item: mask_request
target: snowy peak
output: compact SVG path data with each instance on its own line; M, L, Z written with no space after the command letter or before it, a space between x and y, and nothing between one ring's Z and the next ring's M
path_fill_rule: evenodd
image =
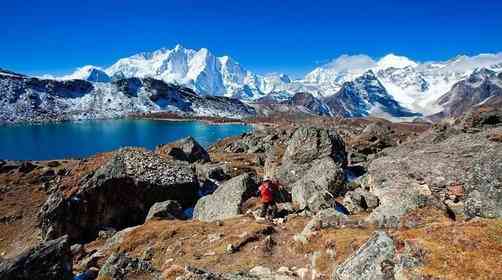
M144 53L121 59L116 63L107 69L107 73L115 78L146 77L151 77L186 86L203 95L226 96L240 96L244 99L255 99L263 96L259 89L263 83L263 77L254 74L248 71L237 62L228 56L217 57L211 53L208 49L204 48L197 50L187 49L178 44L174 49L162 49L149 53Z
M416 67L418 64L415 62L404 56L399 56L391 53L381 58L377 63L377 67L381 69L394 68L404 68L409 66L412 67Z
M88 65L83 67L79 68L73 73L69 75L63 77L60 79L66 80L70 80L75 79L84 80L92 82L99 82L106 83L111 81L111 79L106 72L102 69L98 67L90 65Z

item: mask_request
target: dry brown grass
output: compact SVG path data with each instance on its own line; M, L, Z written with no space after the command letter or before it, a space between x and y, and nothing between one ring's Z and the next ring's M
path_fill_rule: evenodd
M427 253L426 265L418 271L429 277L435 277L443 279L499 279L502 274L502 220L497 220L483 220L467 222L434 223L422 228L406 230L397 233L398 238L404 240L414 240L423 246Z

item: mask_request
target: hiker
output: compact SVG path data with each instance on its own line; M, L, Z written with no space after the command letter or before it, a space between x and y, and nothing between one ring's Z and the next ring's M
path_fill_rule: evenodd
M74 277L73 280L92 280L96 279L99 273L99 269L95 268L96 267L92 267L86 270L86 271L79 274Z
M272 219L275 217L277 211L276 200L279 190L280 184L279 184L268 177L265 177L264 180L258 189L262 205L260 216L265 218Z

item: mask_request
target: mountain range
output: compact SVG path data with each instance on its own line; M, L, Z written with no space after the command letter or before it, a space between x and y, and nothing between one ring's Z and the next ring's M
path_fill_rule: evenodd
M502 69L502 53L471 56L458 56L447 61L431 62L416 62L406 57L389 54L377 60L365 55L343 55L324 65L317 67L300 79L291 79L287 75L278 73L262 75L251 72L229 56L216 57L207 49L194 50L178 45L171 49L162 49L148 53L142 53L120 59L109 67L105 68L89 65L80 68L70 75L48 79L29 77L7 71L0 72L0 102L3 102L1 115L9 116L11 120L24 119L32 106L34 111L41 109L62 115L65 120L71 115L76 118L112 117L134 112L167 111L230 117L243 117L266 111L269 115L275 110L333 116L356 117L375 116L395 120L409 120L420 117L440 118L458 114L499 94L500 76ZM166 99L166 92L160 94L166 100L160 101L156 98L159 90L144 84L161 84L163 89L169 87L172 94L177 93L176 97ZM220 102L229 102L233 105L214 108L214 97ZM124 83L135 88L132 95L119 86ZM179 104L194 101L194 95L198 99L188 108ZM32 85L43 83L45 87ZM234 98L243 101L236 104ZM19 83L21 79L30 83ZM25 101L23 93L29 97Z

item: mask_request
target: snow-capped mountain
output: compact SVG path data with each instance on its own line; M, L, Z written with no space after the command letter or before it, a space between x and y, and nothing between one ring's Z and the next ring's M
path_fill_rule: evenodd
M87 66L80 68L73 74L63 77L63 80L74 79L81 79L99 84L98 86L125 78L152 78L189 88L201 96L226 96L253 103L258 100L270 100L269 104L287 101L297 93L309 93L320 102L331 101L333 111L338 111L347 116L376 115L393 119L401 118L405 115L429 115L444 111L444 103L438 102L439 98L452 89L455 84L465 79L476 69L485 68L497 71L502 71L502 53L494 54L482 54L475 56L458 56L450 60L435 62L418 62L404 56L389 54L377 60L365 55L343 55L326 64L316 68L301 79L294 80L283 74L277 73L262 75L251 72L228 56L216 57L208 49L192 50L178 45L172 49L162 49L148 53L142 53L121 59L106 69L93 66ZM386 102L374 102L368 91L376 96L385 95ZM357 85L378 84L378 95L369 88ZM363 107L358 108L357 103ZM330 98L339 95L337 98Z
M224 97L208 96L201 96L189 89L151 78L127 78L106 83L100 82L91 82L80 79L59 80L49 79L40 79L17 74L10 72L0 71L0 123L26 121L77 120L84 119L113 118L126 116L132 113L155 112L172 112L184 115L203 116L212 116L236 118L243 118L255 115L255 109L237 100Z
M475 56L460 56L444 62L429 62L421 63L413 61L406 57L390 54L376 61L366 55L342 56L327 64L317 68L305 76L305 81L312 83L317 83L324 96L330 96L338 93L344 81L352 81L367 70L372 70L383 86L393 98L403 106L413 111L427 115L439 112L443 109L436 101L440 96L449 91L454 84L468 77L475 69L483 67L502 71L502 53L498 54L483 54Z
M442 111L430 117L433 119L440 119L446 117L459 116L471 108L480 105L491 102L496 99L500 100L502 97L502 72L498 73L492 70L482 68L476 70L465 79L457 83L445 94L438 99L437 102L443 109Z
M356 117L377 116L391 119L417 117L422 114L413 112L402 106L391 96L380 82L372 70L369 70L352 81L345 82L338 93L326 98L325 102L334 114L346 117Z
M106 72L102 69L98 67L90 65L88 65L83 67L79 68L73 73L69 75L65 76L60 79L64 80L68 80L77 79L84 80L92 82L99 82L106 83L111 81L111 79Z
M264 77L254 74L244 68L238 63L228 56L216 57L207 49L203 48L197 51L177 45L174 49L163 49L150 53L144 53L121 59L105 70L113 79L137 77L143 78L149 77L160 79L166 82L179 84L190 88L202 95L225 96L229 97L237 96L243 99L255 99L263 96L263 89L267 87L273 87L273 80L269 80Z

